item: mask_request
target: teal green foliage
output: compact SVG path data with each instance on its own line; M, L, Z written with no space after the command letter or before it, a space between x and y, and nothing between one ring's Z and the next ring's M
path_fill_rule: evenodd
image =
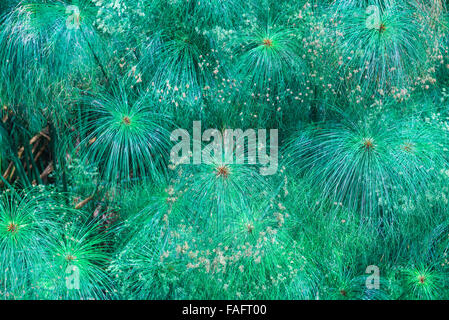
M262 1L222 0L187 1L175 0L28 0L0 2L0 299L400 299L449 299L449 220L447 207L449 199L449 108L448 12L445 1L397 0ZM254 129L279 129L279 164L275 175L262 175L262 163L226 163L224 154L210 153L211 161L194 164L192 155L187 156L188 164L170 162L170 150L176 142L169 138L174 129L184 129L192 136L193 121L201 121L202 129ZM247 154L231 150L236 159Z

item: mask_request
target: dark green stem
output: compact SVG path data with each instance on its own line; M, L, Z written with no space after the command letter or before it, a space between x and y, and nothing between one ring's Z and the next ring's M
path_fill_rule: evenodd
M26 140L24 145L26 156L28 157L29 161L28 161L31 166L37 182L39 184L43 184L42 180L41 180L39 171L36 163L34 160L30 145Z
M104 76L107 80L109 83L109 77L106 72L105 69L97 55L93 49L89 41L85 35L84 31L80 25L80 27L81 33L89 48L96 62L100 68Z

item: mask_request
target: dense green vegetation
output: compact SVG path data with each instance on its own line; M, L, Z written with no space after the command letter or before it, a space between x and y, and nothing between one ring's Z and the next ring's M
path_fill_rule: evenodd
M449 299L449 108L448 3L443 0L201 0L0 0L0 295L2 299ZM182 164L170 162L171 131L181 128L191 133L193 121L201 121L202 129L277 129L279 134L279 165L275 175L262 175L259 164L240 163L224 164L221 159L201 164ZM373 274L373 268L380 271L379 286L370 286Z

